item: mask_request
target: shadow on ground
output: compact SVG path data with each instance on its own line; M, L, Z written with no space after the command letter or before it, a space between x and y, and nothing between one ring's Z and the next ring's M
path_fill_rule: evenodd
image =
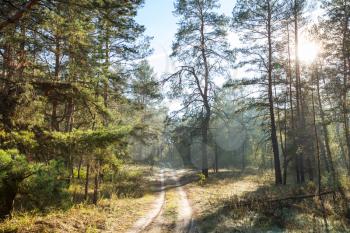
M350 232L350 220L345 218L346 213L346 205L339 195L334 200L332 195L327 195L323 197L324 204L325 208L323 209L319 198L314 198L285 200L269 202L268 200L280 199L284 197L296 196L311 193L315 193L315 188L313 184L309 184L302 186L291 185L283 186L276 186L271 182L266 182L266 184L260 186L254 191L247 192L240 196L234 195L226 198L222 198L211 202L199 217L194 220L196 224L201 230L201 232L223 232L227 233L232 232L328 232L346 232ZM214 185L219 179L224 184L230 182L235 182L243 180L249 176L255 176L259 179L260 175L260 171L248 171L244 172L234 171L224 171L217 174L211 174L204 187ZM246 203L243 205L239 204Z

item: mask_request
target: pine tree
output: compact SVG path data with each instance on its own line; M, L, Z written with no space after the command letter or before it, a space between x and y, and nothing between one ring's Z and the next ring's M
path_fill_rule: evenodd
M282 184L282 179L280 163L278 139L277 138L273 91L275 54L276 50L276 37L281 27L280 23L283 18L283 13L284 7L281 2L268 0L264 1L255 0L243 1L238 1L233 11L233 28L236 30L242 30L243 36L242 40L247 47L247 48L241 50L248 59L244 63L254 65L258 67L258 71L262 73L264 81L267 80L267 86L268 104L270 119L270 133L274 158L275 180L275 184Z
M218 14L216 11L220 6L217 0L177 0L175 3L175 9L174 13L179 19L179 27L173 47L172 57L176 58L181 68L168 79L172 81L174 91L178 96L182 96L184 109L201 118L202 142L202 172L207 178L208 174L208 153L207 149L208 141L208 131L212 108L211 107L216 86L214 80L215 76L223 75L223 68L227 65L227 61L233 59L232 53L226 40L228 19L223 15Z
M136 101L143 107L145 107L145 105L151 104L152 101L159 99L161 95L160 94L159 83L156 79L156 77L153 69L146 60L142 60L136 69L134 73L134 79L131 84L132 92L135 96L136 97Z

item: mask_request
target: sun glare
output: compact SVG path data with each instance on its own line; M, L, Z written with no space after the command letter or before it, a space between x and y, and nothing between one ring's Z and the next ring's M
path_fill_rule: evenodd
M301 62L306 64L310 64L315 61L320 51L320 45L315 42L309 41L304 39L302 40L301 40L299 44L299 48L298 52L299 54L299 58Z

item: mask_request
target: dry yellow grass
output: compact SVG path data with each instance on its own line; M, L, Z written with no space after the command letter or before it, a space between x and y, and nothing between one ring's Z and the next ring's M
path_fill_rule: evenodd
M23 215L17 214L11 219L9 219L0 224L0 232L15 232L22 233L29 232L33 233L46 232L55 232L59 233L68 232L104 232L108 231L113 232L125 232L140 217L149 209L155 199L154 195L148 194L141 198L131 199L118 199L114 197L110 199L102 199L97 206L91 205L77 205L67 211L55 211L46 215L32 214L25 214Z
M253 209L249 208L231 208L229 203L235 203L238 199L256 198L266 200L300 195L301 192L311 193L315 192L315 185L307 184L303 186L292 185L282 186L275 186L273 180L273 173L269 171L262 173L252 170L243 173L232 171L222 171L218 174L211 174L208 180L202 186L198 183L193 183L185 186L194 211L195 222L200 231L208 233L241 232L325 232L326 225L320 210L320 204L314 199L307 199L292 203L282 203L275 205L264 205L260 208L260 201ZM335 213L338 207L334 206L330 196L325 202L325 206L327 213L327 221L329 232L350 232L349 224L347 224L345 219Z
M97 206L90 204L77 204L67 210L52 210L46 213L22 212L15 211L12 218L0 223L0 233L9 232L28 233L55 232L59 233L68 232L125 232L135 221L146 213L156 198L156 194L150 191L154 172L149 166L128 165L123 168L123 171L127 171L126 175L133 178L128 182L137 182L136 177L145 177L143 185L148 187L143 188L146 194L139 198L119 198L113 195L109 198L103 198L99 201ZM77 196L83 196L83 184L74 184L69 191L73 193L75 192ZM101 188L102 189L107 184L103 184ZM92 192L92 187L90 191Z
M206 209L209 205L215 208L221 200L229 198L235 195L240 196L247 192L252 192L256 190L265 183L269 183L269 176L262 177L261 174L254 174L245 176L241 176L239 172L236 172L227 170L223 170L218 174L211 174L203 186L196 183L192 183L186 186L186 190L188 194L196 214L201 215L203 209Z
M252 192L256 190L264 184L269 182L270 178L267 173L264 178L263 176L254 171L251 175L242 176L239 171L221 170L220 174L211 174L203 186L196 183L192 183L186 186L186 190L193 209L194 219L195 217L198 226L204 233L203 229L210 229L220 221L220 224L223 224L222 217L219 212L222 205L223 201L235 195L239 197L248 192Z

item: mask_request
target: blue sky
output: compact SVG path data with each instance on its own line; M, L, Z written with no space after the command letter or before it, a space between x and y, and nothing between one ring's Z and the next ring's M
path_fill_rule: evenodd
M139 10L137 18L136 17L137 22L146 27L146 35L154 37L151 42L151 46L154 50L154 52L148 59L150 63L159 77L165 73L169 74L175 71L175 66L169 57L171 53L171 47L177 28L177 23L178 19L173 15L174 7L174 0L145 0L145 6ZM236 0L219 0L221 6L220 11L230 17ZM238 37L233 32L229 32L228 39L232 46L234 46L240 43ZM313 11L309 12L310 16L315 20L320 16L322 12L320 8L317 6ZM181 105L180 102L172 101L170 103L170 110L180 109ZM243 69L239 70L231 70L231 79L242 75ZM220 79L215 81L219 87L226 80Z
M177 30L177 18L173 15L174 5L174 0L145 0L145 6L139 10L137 18L136 17L137 22L146 27L146 35L154 37L151 43L152 48L154 49L154 53L148 59L150 63L154 68L157 74L159 75L170 72L174 70L174 66L172 62L169 58L169 54L171 53L171 47L173 40L175 34ZM232 11L234 4L234 0L220 0L221 6L220 10L225 14L230 15Z

